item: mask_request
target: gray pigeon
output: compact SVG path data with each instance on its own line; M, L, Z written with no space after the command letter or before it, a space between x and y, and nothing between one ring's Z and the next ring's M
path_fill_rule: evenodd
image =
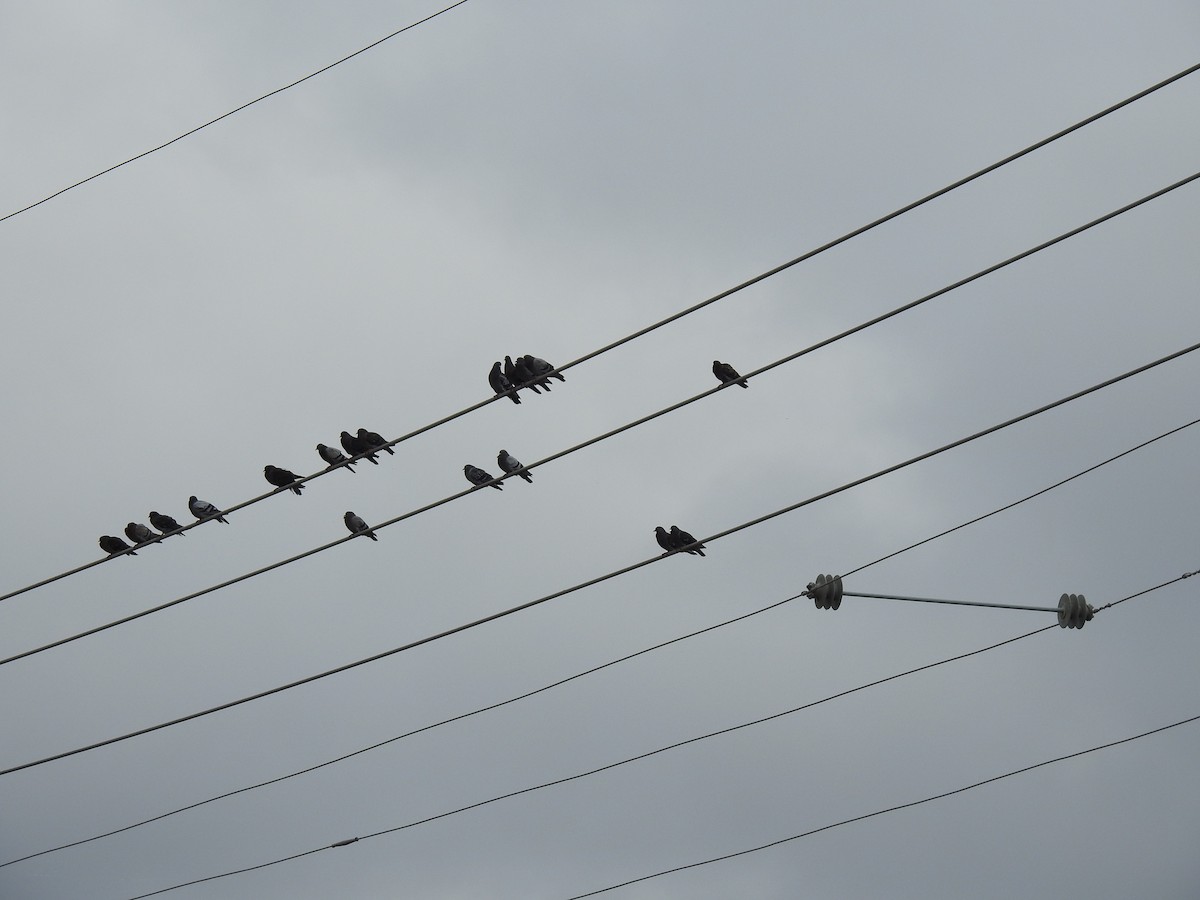
M656 526L655 533L656 540L660 547L665 551L664 556L677 549L667 531L661 526Z
M512 364L513 373L509 376L513 383L522 387L527 387L536 393L541 393L533 373L525 363L523 358L518 358L516 362ZM510 357L505 356L506 363L511 362Z
M339 463L348 462L348 458L341 451L320 443L316 447L319 456L331 467ZM343 467L352 474L356 473L352 467L355 463L350 463Z
M501 449L498 454L497 461L499 467L506 473L511 474L515 473L528 482L532 483L532 474L524 470L522 464L514 457L505 450Z
M296 483L300 477L290 471L267 464L264 468L264 477L271 484L279 488L289 487L296 495L300 496L304 485Z
M222 516L222 511L209 502L200 500L193 494L189 499L189 509L196 518L202 521L206 519L213 518L222 523L228 524L228 521Z
M673 525L670 531L669 538L674 545L676 549L688 548L684 552L701 556L705 556L703 551L705 548L703 544L698 543L692 535L682 530L677 526ZM694 544L694 547L688 546Z
M732 365L720 361L714 360L712 369L713 373L723 384L736 383L743 388L748 388L747 379L742 377Z
M343 448L351 457L366 453L366 458L374 464L378 465L377 455L373 452L367 452L370 448L358 438L350 434L346 431L342 431L340 435L340 441Z
M518 363L522 364L530 373L531 382L545 388L548 392L552 389L549 380L538 372L535 368L533 361L534 357L526 355L518 358Z
M98 543L101 549L111 556L126 552L130 555L136 555L135 551L125 541L118 537L108 535L100 536Z
M498 360L494 364L488 375L489 384L496 395L507 394L514 404L520 404L521 402L517 391L513 386L512 382L504 374L501 370L501 364Z
M139 523L129 522L123 531L128 539L136 545L147 543L151 541L161 543L162 538L145 525Z
M357 515L352 511L347 511L344 516L344 521L349 531L355 534L364 534L373 541L377 541L378 539L374 532L361 517Z
M547 376L547 373L551 373L555 368L552 364L545 360L531 355L527 355L523 358L526 364L535 375L551 377L559 380L565 382L565 376L559 372L555 372Z
M389 442L379 434L360 427L357 432L358 439L371 449L382 449L390 455L395 455L393 450L390 446L386 446Z
M499 490L503 490L503 485L495 480L490 474L483 470L467 463L463 469L465 477L472 483L478 486L489 485Z
M164 534L176 531L182 527L174 518L157 512L152 510L149 514L149 520L152 526ZM183 532L179 532L179 536L185 536Z

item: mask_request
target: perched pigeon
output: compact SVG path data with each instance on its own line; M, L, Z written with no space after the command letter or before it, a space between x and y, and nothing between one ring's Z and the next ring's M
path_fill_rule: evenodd
M521 386L528 387L536 393L540 393L534 374L526 364L523 358L518 358L513 365L513 374L509 376L513 383ZM510 357L505 356L506 362L510 362Z
M526 364L535 375L544 376L553 371L555 367L546 360L529 355L522 357ZM558 372L555 372L547 377L556 378L561 381L565 382L565 376Z
M370 448L358 438L350 434L346 431L342 431L340 435L340 442L346 453L353 457L363 453L366 453L366 458L374 464L378 465L377 454L373 453L367 453Z
M364 534L373 541L377 541L378 539L374 532L361 517L357 515L352 511L347 511L344 516L344 521L348 530L355 534Z
M200 500L193 494L189 499L189 509L197 519L202 520L215 517L217 521L228 524L227 520L222 516L222 511L209 502Z
M113 556L127 551L129 555L136 555L135 551L125 541L118 537L107 535L99 537L99 544L100 548L111 556Z
M701 556L705 556L703 551L705 548L703 544L698 543L692 535L682 530L677 526L673 525L670 530L669 537L671 541L677 549L688 548L684 552ZM693 544L697 546L692 547L688 546Z
M124 530L125 535L136 545L147 543L151 541L161 543L162 541L161 537L153 532L148 526L139 523L129 522Z
M526 355L518 358L517 362L522 365L529 371L531 382L545 388L548 392L552 389L549 380L535 369L532 356Z
M490 474L483 470L467 463L463 469L465 477L471 482L478 486L489 485L499 490L503 490L503 485L495 480Z
M512 382L504 374L501 370L501 364L498 360L493 366L489 373L488 377L489 383L494 392L498 395L507 393L512 402L516 404L521 403L517 390L513 387Z
M266 465L263 470L265 479L271 484L279 488L288 487L299 496L304 486L303 484L297 484L299 477L293 472L270 465Z
M740 375L732 365L720 361L714 360L712 370L714 375L724 384L735 382L740 386L744 388L748 388L747 379L740 376Z
M522 464L514 457L505 450L501 449L496 460L500 468L505 472L509 474L517 473L523 479L532 484L532 474L524 470Z
M657 526L655 530L655 535L657 542L661 548L665 551L664 555L673 551L677 548L666 530L661 526Z
M380 434L361 428L357 431L357 438L368 447L374 449L382 449L390 455L394 455L394 450L389 446L385 446L388 442Z
M342 452L321 443L315 447L322 460L329 464L331 467L339 463L348 461L348 458ZM350 463L343 467L352 474L356 473L352 467L355 463Z
M164 534L178 530L182 527L174 518L157 512L152 510L149 514L149 520L152 526ZM178 536L184 536L184 532L180 532Z

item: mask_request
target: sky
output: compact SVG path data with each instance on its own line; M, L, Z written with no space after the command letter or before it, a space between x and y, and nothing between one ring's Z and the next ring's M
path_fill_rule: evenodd
M488 398L491 362L528 352L561 365L772 269L1197 63L1200 8L1189 2L889 3L472 0L321 75L0 224L6 304L0 343L6 433L3 593L99 558L97 539L159 510L188 523L191 493L226 508L266 492L263 465L316 473L315 445L364 426L393 439ZM226 703L403 645L659 555L654 526L677 524L701 539L849 483L1200 341L1199 181L915 309L728 389L489 489L154 615L0 666L1 770ZM1180 581L1101 612L1081 630L1057 629L740 730L412 828L165 895L182 898L567 898L924 798L1196 716L1198 580ZM1018 425L755 526L536 607L256 702L0 777L0 863L85 838L350 753L798 595L818 573L844 573L1027 495L1195 418L1200 354L1190 354ZM345 510L376 523L464 490L464 463L493 471L499 448L531 463L714 387L714 358L750 372L972 274L1200 171L1199 73L898 219L570 370L549 394L495 402L401 444L378 465L333 473L164 542L0 602L0 656L5 658L222 582L345 536ZM1054 624L1052 613L847 598L835 613L802 598L497 709L444 725L314 772L0 870L4 900L118 900L375 833L773 714ZM1190 724L933 802L610 892L620 898L1194 898L1200 890L1199 724ZM442 7L425 2L8 4L0 12L4 154L1 217L322 67ZM1190 427L1032 501L848 576L845 590L1051 607L1068 591L1100 607L1200 568L1194 501L1200 429Z

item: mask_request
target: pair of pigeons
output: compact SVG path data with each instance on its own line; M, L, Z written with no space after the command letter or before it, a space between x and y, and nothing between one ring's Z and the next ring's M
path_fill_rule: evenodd
M161 537L177 531L183 537L180 524L172 517L152 510L149 514L149 522L162 534L157 534L144 524L129 522L123 531L133 544L128 544L119 537L108 535L101 536L98 541L100 548L111 556L126 553L136 555L134 548L150 542L161 542ZM228 524L221 511L209 502L200 500L194 495L189 498L189 509L199 521L214 518L223 523Z
M532 483L532 474L523 468L523 464L502 448L497 455L497 465L507 474L516 474L527 482ZM483 469L467 464L464 468L464 474L468 481L478 486L488 485L499 490L503 490L503 485Z
M697 541L692 535L682 530L674 524L669 532L661 526L656 527L655 534L657 542L664 551L664 555L681 550L690 554L705 556L704 552L705 546Z
M565 376L554 371L555 367L546 360L529 355L519 356L515 362L510 356L505 356L503 370L499 361L495 362L488 376L490 386L497 395L507 394L514 404L521 403L518 393L520 389L528 388L539 394L543 386L548 393L551 389L549 378L553 377L565 383Z

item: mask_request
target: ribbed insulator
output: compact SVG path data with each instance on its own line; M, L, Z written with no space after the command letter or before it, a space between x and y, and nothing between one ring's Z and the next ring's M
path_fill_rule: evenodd
M806 595L813 599L816 608L837 610L840 606L843 594L843 589L841 576L827 576L820 573L815 581L807 585Z
M1069 594L1063 593L1058 604L1058 623L1061 628L1081 628L1094 617L1094 609L1086 601L1084 595Z

